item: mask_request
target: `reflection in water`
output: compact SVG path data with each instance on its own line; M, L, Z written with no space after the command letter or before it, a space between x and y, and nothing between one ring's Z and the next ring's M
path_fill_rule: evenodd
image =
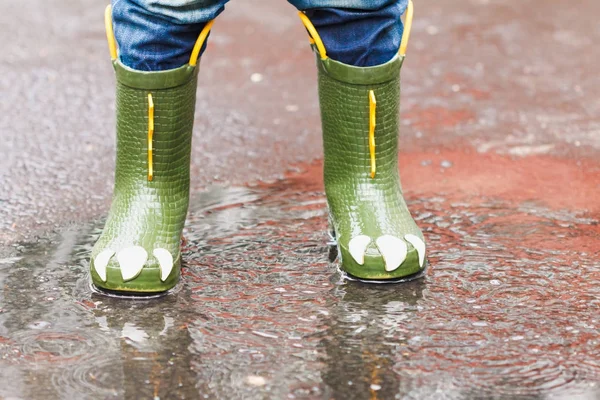
M116 373L120 378L116 383L122 390L121 396L128 399L139 398L198 398L198 393L195 387L195 375L191 367L191 354L188 349L192 342L185 321L178 309L184 305L178 300L178 296L185 296L184 292L159 299L147 300L122 300L94 295L94 300L102 301L104 307L93 310L97 323L105 333L114 338L118 345L115 356L120 359L120 368Z
M186 230L183 281L173 293L158 299L115 299L90 291L87 258L101 224L64 231L60 236L20 246L0 262L0 369L1 397L102 399L167 398L370 398L374 399L479 398L544 399L595 398L600 374L598 300L600 293L600 271L592 243L600 238L597 221L587 215L547 209L535 204L511 204L497 199L455 204L443 198L428 198L410 204L429 241L431 266L426 279L398 285L376 286L344 281L328 257L326 212L322 192L291 182L281 182L271 187L213 189L195 198Z
M407 321L413 319L425 287L424 280L419 280L400 285L370 285L352 282L334 289L339 300L329 310L331 316L329 328L323 336L321 344L324 350L326 367L322 379L331 389L336 398L354 398L357 393L368 394L370 399L390 399L405 392L410 383L401 381L395 371L394 360L396 355L401 355L408 342Z

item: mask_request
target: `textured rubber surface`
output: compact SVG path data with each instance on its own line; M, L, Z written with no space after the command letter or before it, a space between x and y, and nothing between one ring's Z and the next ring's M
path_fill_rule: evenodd
M377 67L363 68L348 66L328 59L324 61L317 58L319 73L319 95L321 107L324 149L324 170L325 190L338 245L340 250L341 268L351 276L364 280L376 280L399 279L419 273L424 267L420 266L416 249L409 242L407 257L400 267L390 272L386 271L384 260L375 244L376 239L383 235L390 235L403 239L408 233L425 239L411 216L403 197L398 168L398 149L400 74L403 58L397 57L387 63ZM368 137L369 127L369 90L374 90L377 102L375 138L377 171L374 179L370 177L370 158ZM367 248L363 265L359 265L349 252L348 245L350 240L359 235L365 235L371 237L371 242Z
M117 112L117 151L114 192L110 212L102 234L93 249L90 265L93 284L102 289L130 292L160 292L171 289L179 281L181 260L180 240L187 213L189 200L189 176L192 130L193 126L197 80L197 68L186 66L175 70L156 72L136 72L115 61L117 76L116 108ZM99 253L108 248L116 252L132 246L142 246L149 255L141 273L133 280L123 281L116 255L112 257L108 265L106 282L102 281L94 267L94 259ZM148 144L147 140L148 120L148 92L153 95L155 126L153 145L154 167L153 181L148 181ZM161 281L159 265L153 254L155 248L165 248L172 254L174 262L173 269L165 281Z

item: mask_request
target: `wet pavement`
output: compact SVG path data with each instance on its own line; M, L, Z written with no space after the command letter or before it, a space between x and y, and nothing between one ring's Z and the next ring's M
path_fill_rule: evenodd
M183 284L166 297L146 300L115 299L93 292L89 285L87 257L109 205L113 167L113 80L102 30L102 3L79 1L4 0L0 6L0 30L12 33L0 62L0 189L0 398L154 398L591 399L600 398L600 261L600 83L597 65L600 55L599 2L585 0L575 6L557 0L508 2L498 0L418 1L408 58L403 68L401 173L408 203L428 239L430 267L424 280L400 285L366 285L344 280L336 268L334 248L328 246L326 209L321 180L321 147L313 61L294 10L283 1L234 0L215 26L201 73L195 129L192 206L185 233Z
M260 185L250 188L213 188L195 197L185 236L183 284L166 297L148 300L110 298L90 290L87 257L101 225L93 224L69 229L52 238L18 246L14 258L1 260L0 274L4 290L0 299L0 377L11 384L0 389L4 398L274 398L471 399L476 398L545 399L598 398L600 374L598 319L600 271L597 261L598 222L587 214L548 206L526 199L448 197L428 191L409 202L428 239L430 268L425 279L400 285L368 285L344 280L333 261L336 249L327 245L325 205L316 174L321 168L313 165L306 174L272 185Z
M416 9L409 51L402 72L402 153L462 149L520 157L550 154L575 160L583 157L597 159L600 148L600 86L597 63L600 58L600 34L595 15L600 15L600 2L584 0L574 6L559 0L546 1L526 0L515 4L500 0L419 0ZM29 0L26 7L21 0L0 1L0 29L10 37L3 45L4 57L0 58L0 131L2 136L0 164L0 244L34 238L39 232L102 217L109 206L114 166L114 79L102 24L104 3L90 0ZM241 186L250 181L278 179L301 163L321 159L320 124L316 90L316 71L305 33L293 7L283 0L233 0L215 24L200 74L193 151L193 186L195 193L213 184Z

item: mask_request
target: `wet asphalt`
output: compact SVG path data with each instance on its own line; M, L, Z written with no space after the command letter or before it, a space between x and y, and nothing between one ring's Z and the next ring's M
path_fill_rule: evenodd
M401 173L408 203L428 241L430 268L424 280L400 286L366 286L343 280L336 267L334 250L327 245L325 205L321 178L321 146L314 62L294 9L284 1L233 0L216 23L201 68L194 136L192 205L186 231L184 279L177 291L162 299L132 301L102 297L88 287L87 257L110 203L114 156L114 82L102 25L103 4L89 1L3 1L0 5L0 30L5 36L0 69L0 282L0 396L7 398L203 398L600 399L599 289L600 269L600 81L598 77L600 3L590 0L574 4L558 1L417 1L409 53L402 72Z

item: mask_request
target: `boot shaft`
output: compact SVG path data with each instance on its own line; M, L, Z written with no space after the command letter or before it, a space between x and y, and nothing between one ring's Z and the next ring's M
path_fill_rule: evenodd
M318 71L319 94L321 109L325 164L325 184L343 184L344 177L364 177L365 183L375 183L382 179L389 179L397 176L398 133L399 127L400 73L403 57L398 56L387 63L374 67L354 67L330 60L317 59ZM370 104L370 94L371 90L376 100L375 113L376 124L374 129L376 170L380 172L371 177L371 156L369 142L371 109Z
M195 105L198 68L187 65L174 70L154 72L133 71L115 60L114 65L117 77L116 100L117 139L116 178L141 182L140 177L146 177L151 163L153 168L152 180L146 179L149 186L160 185L178 186L189 181L189 171L192 133ZM154 127L152 138L152 161L149 160L148 150L150 145L148 132L151 112L149 101L149 94L152 98Z

